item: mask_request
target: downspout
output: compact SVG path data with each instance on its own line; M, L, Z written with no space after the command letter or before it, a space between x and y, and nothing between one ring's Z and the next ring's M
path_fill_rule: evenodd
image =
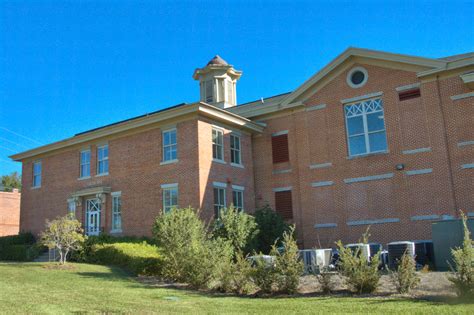
M436 81L437 93L439 101L438 103L439 105L442 116L443 129L444 140L446 148L448 165L449 177L451 186L452 196L454 204L454 212L458 211L458 205L455 188L454 184L454 180L452 167L451 154L451 150L449 144L447 132L447 128L446 117L445 113L442 99L440 89L439 75L436 75Z

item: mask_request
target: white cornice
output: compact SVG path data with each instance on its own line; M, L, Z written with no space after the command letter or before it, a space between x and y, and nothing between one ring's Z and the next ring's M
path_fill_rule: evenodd
M201 102L181 106L146 116L126 121L113 125L74 136L63 140L10 156L11 159L19 161L42 154L101 138L141 127L170 120L176 118L190 114L199 114L231 124L235 125L253 132L259 133L263 131L264 127L243 117Z

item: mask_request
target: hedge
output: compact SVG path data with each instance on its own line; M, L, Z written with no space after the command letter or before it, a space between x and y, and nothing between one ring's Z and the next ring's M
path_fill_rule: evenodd
M113 265L121 267L131 272L136 275L142 274L149 275L159 275L161 270L162 259L157 246L144 242L140 243L123 243L101 244L93 244L86 258L86 262L108 265Z
M15 261L31 261L38 257L41 251L41 248L35 245L35 240L34 236L30 233L22 233L18 235L0 237L0 260Z

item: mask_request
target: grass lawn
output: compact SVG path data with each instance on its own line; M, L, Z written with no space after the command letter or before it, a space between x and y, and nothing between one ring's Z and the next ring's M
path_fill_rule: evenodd
M441 314L466 313L474 314L474 304L445 303L395 298L322 297L264 298L242 298L208 294L185 290L156 288L138 282L119 269L102 266L85 264L73 264L74 270L62 270L46 269L42 263L0 263L0 313L12 314L25 313L70 313L74 312L109 313L124 313L141 314L145 313L176 314L189 313L250 314L329 313L393 313L418 314L436 313Z

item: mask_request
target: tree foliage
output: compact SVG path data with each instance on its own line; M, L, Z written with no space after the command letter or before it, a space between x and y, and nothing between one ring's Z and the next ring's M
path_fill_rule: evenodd
M391 274L392 279L399 293L408 293L412 289L416 287L420 281L420 277L416 273L416 263L414 258L405 251L399 262L398 266L395 272Z
M3 175L1 178L1 184L4 188L5 191L11 191L15 188L21 190L21 177L17 172L13 172L9 175Z
M470 232L467 226L467 219L464 213L460 211L463 227L463 242L461 247L451 249L454 263L454 266L450 266L452 271L452 275L449 279L455 286L458 296L463 297L474 297L474 271L473 267L474 259L474 250Z
M41 235L41 243L50 249L58 249L60 256L60 264L65 264L67 260L67 257L70 252L80 250L86 238L83 234L83 230L81 227L81 223L71 215L65 215L67 216L59 217L52 221L46 221L46 228Z
M360 294L365 293L371 293L376 290L380 278L380 274L378 270L380 258L379 252L373 256L369 263L358 247L354 252L352 249L344 247L341 241L336 242L339 251L340 265L340 271L345 278L348 285L352 290ZM364 234L360 243L368 244L369 235L367 230Z
M221 238L212 239L207 227L199 217L199 213L192 208L178 209L174 208L170 212L161 215L156 218L153 230L154 236L157 244L160 248L163 255L163 276L171 280L189 284L196 288L203 288L210 287L215 280L217 271L223 269L222 265L229 264L232 260L232 248L229 242Z
M254 217L236 209L232 205L229 208L221 210L219 217L213 222L213 234L214 238L221 238L229 241L232 245L235 254L240 251L244 251L244 253L248 253L249 249L249 245L253 242L258 232Z
M253 240L251 247L255 252L261 252L267 255L276 241L276 247L281 246L281 243L284 232L289 231L291 227L284 221L282 217L267 205L262 208L256 210L254 215L256 224L257 224L258 232Z

